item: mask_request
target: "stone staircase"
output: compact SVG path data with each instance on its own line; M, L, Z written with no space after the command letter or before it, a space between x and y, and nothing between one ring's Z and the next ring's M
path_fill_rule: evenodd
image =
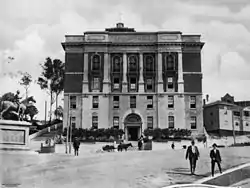
M53 131L45 133L39 136L32 139L34 141L44 141L48 139L49 138L53 138L57 135L59 131L57 130L53 130Z
M60 124L56 124L41 130L31 135L29 135L30 140L35 141L43 141L49 138L53 138L56 135L62 132L62 123L58 123Z

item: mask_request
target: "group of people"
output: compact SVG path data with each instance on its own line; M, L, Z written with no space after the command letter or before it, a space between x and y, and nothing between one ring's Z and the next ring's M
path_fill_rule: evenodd
M189 160L191 174L194 175L195 173L196 165L198 158L199 160L200 154L198 148L195 144L194 140L192 140L191 143L191 145L187 148L186 153L186 157L185 155L186 160ZM213 177L214 175L215 165L216 163L218 167L221 174L222 173L221 164L222 159L221 158L220 152L217 148L217 144L214 143L212 146L212 150L210 151L211 165L211 171ZM74 152L75 156L78 156L79 154L80 141L78 138L74 138L73 143ZM138 149L141 150L142 150L143 144L143 136L141 136L138 141ZM174 146L172 143L172 147L174 150Z
M191 174L194 175L195 173L196 165L197 161L200 156L198 148L195 144L194 139L193 141L192 139L191 144L187 149L186 154L186 160L189 159ZM221 158L220 152L217 148L217 146L215 143L211 146L214 148L210 151L211 164L211 168L212 176L214 176L215 164L217 164L219 169L220 173L222 173L221 164L222 159Z
M43 146L54 146L55 142L54 144L54 139L49 138L49 140L48 138L45 142L45 145Z

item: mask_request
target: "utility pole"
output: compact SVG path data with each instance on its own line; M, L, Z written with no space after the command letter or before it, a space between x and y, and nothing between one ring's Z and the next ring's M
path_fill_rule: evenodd
M235 133L234 120L234 111L232 111L232 124L233 134L234 144L236 144L236 139L235 136L236 138Z
M67 128L66 143L66 155L68 153L68 149L69 139L69 128L70 124L69 126L70 122L70 119L69 121L70 115L69 116L70 110L70 94L68 97L68 107L67 122Z
M47 112L47 101L45 101L45 123L46 125Z
M69 128L70 126L70 131L69 136L70 134L69 141L70 139L69 144L69 154L71 154L71 148L72 136L72 132L71 119L71 115L70 118L70 123Z

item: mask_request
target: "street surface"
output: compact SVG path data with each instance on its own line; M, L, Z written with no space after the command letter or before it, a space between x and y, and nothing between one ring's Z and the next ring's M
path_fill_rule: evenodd
M235 187L240 186L242 188L249 188L250 186L250 178L245 180L244 180L233 185L231 185Z
M135 151L107 153L93 153L85 156L84 148L97 147L95 146L81 144L80 156L76 157L72 155L58 154L25 155L1 153L1 175L3 184L18 184L25 188L34 187L41 188L45 187L62 188L74 187L89 188L108 188L112 187L127 188L156 188L177 183L190 183L207 176L210 176L210 169L209 148L200 148L201 157L198 162L196 176L190 176L188 161L184 159L185 154L185 150L176 150L146 151ZM237 148L221 148L222 162L222 167L224 170L245 163L250 162L250 156L249 147L239 147Z

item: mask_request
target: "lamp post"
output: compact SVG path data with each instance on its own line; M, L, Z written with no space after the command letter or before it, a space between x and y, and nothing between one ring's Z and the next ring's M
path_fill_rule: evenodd
M66 155L68 153L68 149L69 139L69 129L70 123L71 123L69 119L70 117L70 94L68 97L68 107L67 122L67 128L66 143Z
M72 130L71 119L71 115L70 117L70 122L69 126L70 130L69 135L69 154L71 154L71 149L72 135Z

